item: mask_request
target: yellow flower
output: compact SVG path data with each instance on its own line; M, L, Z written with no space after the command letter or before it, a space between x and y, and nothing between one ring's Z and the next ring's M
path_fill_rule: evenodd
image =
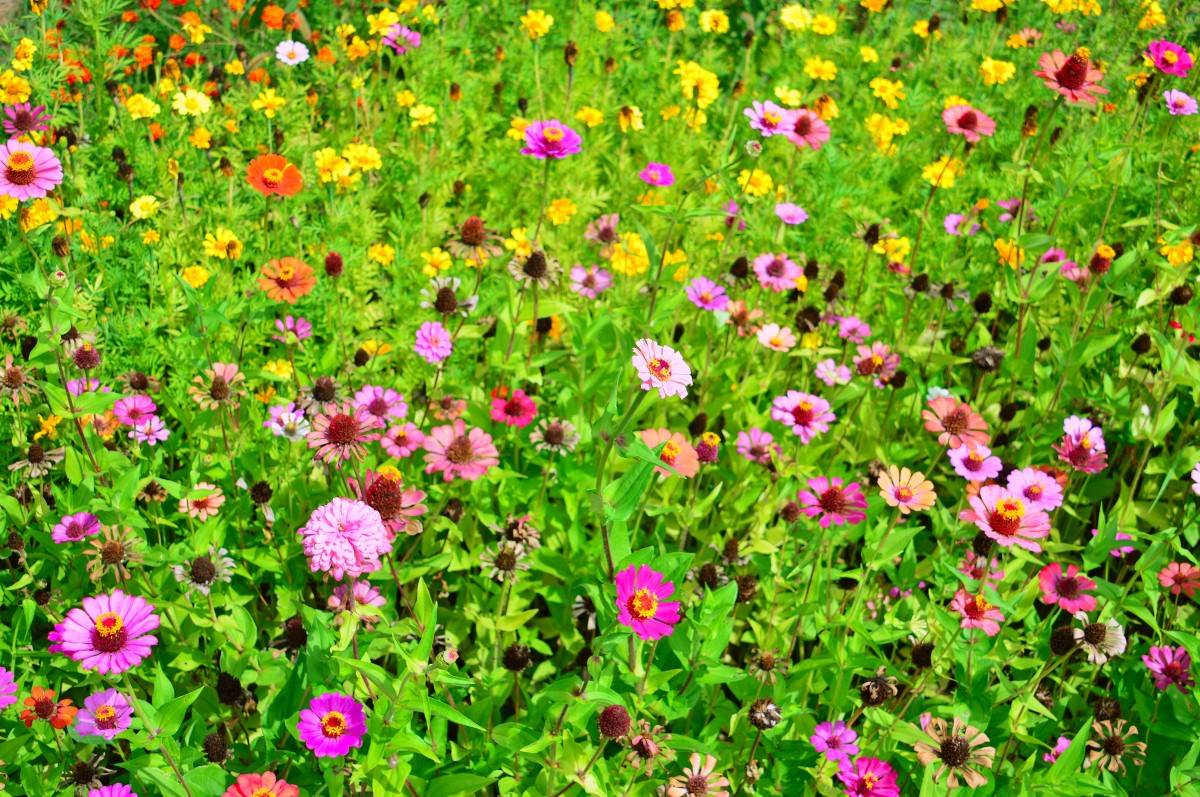
M1171 245L1165 239L1160 238L1158 242L1163 245L1159 252L1166 257L1170 265L1177 267L1192 262L1194 257L1194 248L1190 241L1186 239L1179 244Z
M805 332L801 337L799 344L802 348L810 350L818 350L823 344L823 338L819 333L813 332Z
M874 13L881 13L886 6L887 6L888 0L861 0L860 6L868 9L869 12Z
M234 59L224 65L224 69L227 74L236 76L240 76L245 74L244 64L238 59Z
M604 11L598 11L595 15L594 20L597 30L601 33L608 33L612 31L615 25L615 20L611 13Z
M231 230L218 227L215 232L206 234L203 246L205 255L215 258L235 260L239 259L243 250L243 244Z
M367 15L367 20L369 27L369 33L374 36L383 34L394 25L400 23L401 19L397 13L384 7L379 13Z
M678 32L684 30L686 26L686 21L684 16L678 10L671 10L667 12L665 19L668 30L672 32Z
M929 28L929 21L921 19L915 22L912 28L912 32L921 38L926 39L930 37ZM942 31L936 30L933 35L934 41L940 41L942 38Z
M873 252L885 255L891 261L898 261L903 262L908 256L911 250L911 241L906 237L899 237L895 238L883 238L873 246Z
M395 100L400 107L411 107L416 103L417 99L416 95L410 90L406 89L396 93Z
M318 175L321 182L326 183L334 182L343 177L348 176L351 170L350 164L333 149L326 147L314 152L314 162L318 170Z
M131 117L136 120L148 118L152 118L158 114L161 110L158 104L141 94L133 94L125 101L125 106Z
M527 227L513 228L511 232L511 237L505 240L504 245L507 250L514 252L515 255L522 260L529 257L533 250L533 242L527 236Z
M1146 10L1138 24L1138 30L1146 30L1161 26L1166 24L1167 19L1160 4L1151 0L1146 1L1142 3L1142 8Z
M22 38L13 51L13 59L11 63L13 69L17 71L28 71L32 66L32 60L38 49L35 43L31 40L27 38Z
M53 222L60 216L52 203L43 198L34 201L31 205L21 209L21 226L26 232Z
M1012 49L1021 49L1029 46L1029 42L1019 33L1013 33L1006 40L1006 46Z
M565 223L575 215L577 211L576 205L570 200L566 198L561 198L551 201L547 209L547 213L548 217L555 226L559 226Z
M34 433L33 438L36 440L46 437L53 439L57 438L57 426L63 420L60 416L50 413L47 418L43 418L39 413L37 417L40 423L40 427L39 431Z
M213 32L212 28L204 24L197 15L193 13L192 15L185 14L183 19L191 21L181 21L181 25L193 44L203 44L206 38L206 34Z
M522 117L515 117L510 122L510 129L506 132L506 136L512 139L520 141L524 141L524 131L530 123L529 120Z
M374 339L367 339L362 342L361 348L372 356L387 354L394 349L390 344Z
M785 85L779 85L774 90L775 96L786 106L790 108L795 108L800 106L803 102L803 95L799 90L791 89Z
M453 261L450 255L439 247L435 247L430 250L421 253L421 257L425 264L421 270L427 277L435 277L441 271L447 270L453 265Z
M880 76L871 80L869 84L874 96L881 99L889 109L897 109L899 100L906 99L906 94L903 90L903 83L899 81L894 81Z
M194 289L199 289L207 283L210 277L210 273L200 265L193 265L184 269L182 273L182 279Z
M963 164L959 159L948 156L945 156L923 168L922 177L936 188L948 188L953 187L957 175L961 174Z
M624 133L631 129L637 131L644 129L643 116L642 111L636 106L631 106L627 105L621 107L618 113L618 122L622 132Z
M148 245L159 242L161 238L160 234L155 230L151 229L142 233L142 243Z
M539 9L530 9L528 13L520 17L522 27L527 33L531 40L536 40L546 35L552 27L554 21L554 17Z
M382 167L381 156L375 147L364 144L348 144L342 154L352 169L363 171L379 171Z
M806 60L804 70L809 77L814 80L832 81L836 78L838 71L837 66L831 61L823 59L818 56L814 56Z
M780 13L780 20L786 29L790 31L797 32L807 29L813 21L813 17L810 11L799 4L792 4L783 8Z
M376 44L374 40L369 44L356 34L347 45L347 56L352 61L360 60L368 56Z
M715 74L704 69L694 61L685 62L680 60L674 74L680 76L680 87L685 97L689 100L695 99L696 106L701 109L707 108L717 97L719 93L719 81Z
M664 269L669 266L679 265L673 275L673 280L682 282L687 279L689 271L686 255L682 249L678 249L673 252L669 251L663 253L662 260L662 264Z
M645 243L638 233L628 232L620 235L620 240L614 246L610 262L614 271L625 276L633 277L646 272L650 264L648 252Z
M173 99L172 106L179 115L186 116L200 116L206 114L211 110L212 102L208 96L189 87L186 91L176 93Z
M737 183L747 195L754 197L760 197L771 191L774 186L772 178L766 173L758 169L749 170L743 169L738 176Z
M972 8L987 13L995 12L1006 4L1002 0L972 0Z
M211 134L204 126L198 126L187 139L195 147L201 149L209 149L211 145Z
M717 10L705 10L700 15L700 29L705 32L720 34L728 32L729 28L729 19L725 12Z
M588 128L593 128L598 126L603 123L604 119L603 113L599 110L590 106L585 106L575 113L575 120L585 123Z
M997 60L987 56L980 65L980 73L984 80L984 85L1006 84L1015 74L1016 70L1015 63Z
M833 35L836 31L836 21L830 16L823 14L819 14L813 17L810 27L813 32L819 35Z
M660 110L660 116L664 122L679 116L681 111L680 107L676 105L670 105Z
M409 111L409 116L411 120L410 127L414 129L429 126L436 122L437 118L435 109L428 105L421 104L413 107Z
M1150 73L1144 72L1136 72L1126 77L1126 81L1134 82L1137 87L1144 86L1150 77ZM1146 57L1147 62L1151 60Z
M351 24L342 24L335 27L335 32L338 39L345 40L350 38L357 30L355 26Z
M277 394L276 388L272 385L268 385L264 388L255 392L255 399L261 403L265 404L269 404L273 401Z
M135 199L130 205L130 211L134 218L140 220L152 217L157 211L159 207L159 201L155 196L146 195Z
M291 377L293 369L288 360L284 359L279 359L265 362L262 367L264 371L282 379L286 379Z
M27 101L32 93L32 88L29 82L9 69L0 75L0 102L7 103L17 103Z
M640 206L660 206L665 205L665 200L659 196L653 188L651 188L636 198Z
M877 50L870 46L859 46L860 57L864 63L878 63L879 57Z
M951 95L946 98L943 105L944 109L948 109L960 105L971 105L968 100L957 95Z
M381 265L386 266L390 265L394 261L395 255L395 249L387 243L379 242L370 246L368 250L368 256L373 260Z
M0 219L6 220L10 218L19 206L18 200L6 194L0 196Z
M1001 265L1007 265L1011 268L1015 269L1025 260L1025 253L1023 249L1016 245L1014 241L1006 239L998 239L993 244L999 255Z
M683 113L688 127L694 130L698 130L706 124L707 118L706 112L690 107Z
M823 95L814 102L813 107L814 112L824 121L837 119L841 113L834 99L828 95Z
M286 100L282 97L278 96L273 88L267 88L259 94L252 104L252 109L262 111L268 119L274 118L277 110L281 109L286 104Z

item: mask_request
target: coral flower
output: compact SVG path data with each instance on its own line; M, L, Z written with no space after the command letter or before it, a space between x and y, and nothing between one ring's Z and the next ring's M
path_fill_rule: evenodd
M536 416L538 410L535 403L521 388L513 391L511 395L507 397L497 395L492 399L491 410L491 416L493 421L520 428L528 426Z
M798 147L808 147L816 151L820 150L823 144L829 141L831 136L830 128L817 114L810 110L801 108L789 112L788 126L783 132L787 140Z
M709 797L729 797L729 790L720 787L731 785L727 777L713 775L718 760L712 755L702 756L694 751L690 758L691 767L684 767L684 775L672 777L666 790L666 797L688 797L692 795L705 795Z
M225 791L221 797L299 797L300 792L298 787L276 777L272 771L261 774L244 774L238 775L235 784Z
M989 637L998 635L1000 628L999 623L1004 621L1004 616L1001 611L986 600L983 594L973 596L965 590L961 589L956 592L950 607L962 615L961 625L962 629L982 629Z
M1200 569L1188 562L1179 563L1173 561L1158 573L1158 578L1163 587L1168 588L1172 595L1184 594L1188 597L1192 597L1200 588Z
M1042 54L1037 64L1042 68L1033 73L1044 80L1046 86L1060 93L1071 104L1080 103L1097 104L1097 95L1107 94L1108 90L1098 85L1104 74L1090 61L1090 52L1086 47L1081 47L1068 57L1060 50Z
M878 481L881 496L889 506L897 507L903 515L914 511L926 511L934 505L936 498L933 484L920 472L913 472L907 467L900 469L893 465L884 473L880 475Z
M692 376L690 368L679 353L670 347L662 345L648 338L643 338L636 342L633 352L632 362L642 382L641 386L643 390L648 391L657 388L661 399L676 396L684 399L687 395L687 386L692 385Z
M301 741L319 758L344 756L353 748L361 747L367 729L362 705L353 698L339 693L326 693L313 699L308 708L301 711L298 729Z
M808 490L799 490L798 499L802 506L802 513L810 517L820 516L819 524L823 529L833 525L840 526L846 524L856 525L864 520L867 503L860 486L856 481L843 486L843 479L837 478L816 477L807 481Z
M377 439L378 435L365 431L375 427L375 419L367 410L345 402L339 409L333 408L328 412L320 414L313 420L311 429L307 436L309 448L315 449L314 458L333 464L340 469L342 462L352 459L362 460L365 455L363 443Z
M210 517L215 517L218 513L225 500L222 490L212 483L200 482L193 487L191 493L201 493L195 497L186 497L180 500L178 507L179 511L203 522Z
M490 435L475 426L468 432L462 418L456 418L451 425L433 427L421 443L427 452L424 456L426 474L441 473L447 483L459 477L473 482L483 476L488 469L499 464L498 451Z
M1164 691L1174 684L1184 695L1188 694L1195 681L1190 672L1192 661L1185 647L1151 646L1149 655L1142 656L1143 662L1153 675L1156 688Z
M670 635L681 618L679 612L679 602L667 600L674 592L673 582L663 582L663 575L646 565L629 567L615 576L615 585L617 593L616 604L619 613L617 621L629 628L642 640L656 640Z
M247 168L247 182L264 196L276 195L292 197L302 188L303 182L302 174L296 166L288 162L286 158L276 154L266 154L252 160Z
M72 699L54 700L55 692L35 685L30 692L32 696L25 699L24 705L31 707L21 712L20 718L27 727L31 727L36 719L46 721L54 728L60 730L74 724L79 709L71 705Z
M949 134L956 135L963 135L968 142L978 142L982 136L992 136L995 131L995 122L985 114L967 105L955 105L943 111L942 118Z
M535 121L524 128L525 147L521 149L521 154L530 155L540 160L549 159L561 159L581 151L582 137L571 128L555 119L545 121Z
M938 433L938 443L952 448L959 448L965 444L986 445L989 441L987 423L965 403L960 403L955 398L939 396L927 402L929 409L922 411L926 431Z
M771 412L771 419L791 427L794 435L798 436L803 444L807 444L816 436L828 431L830 423L836 420L836 415L830 411L830 404L824 399L814 395L791 390L783 396L776 397L772 403Z
M1166 74L1178 77L1186 77L1194 64L1193 58L1183 46L1167 40L1157 40L1149 44L1144 57L1151 61L1156 68Z
M261 276L258 280L258 285L272 300L295 304L298 299L310 293L317 282L312 267L295 257L285 257L277 260L272 260L262 267Z
M128 595L118 589L110 593L84 599L82 608L73 608L49 635L51 652L61 652L80 663L84 670L95 670L101 675L117 675L131 669L147 657L158 640L150 633L159 627L160 619L154 612L154 606L139 597Z
M699 468L699 462L695 448L681 435L664 428L643 430L640 434L641 439L652 449L660 444L664 444L659 456L660 461L671 467L684 478L690 478L695 475ZM656 468L657 473L667 476L674 475L663 468Z
M20 201L43 198L63 181L62 166L52 150L14 139L0 145L0 196L10 196Z
M1033 540L1049 536L1051 520L1045 512L1029 508L1024 500L997 485L984 485L978 495L967 496L970 507L959 514L959 519L973 523L990 538L1004 548L1015 544L1036 553L1042 550L1040 544Z
M296 532L303 538L303 548L312 572L327 572L339 580L348 575L355 578L365 573L373 572L382 568L379 557L391 552L392 540L379 513L364 502L338 497L313 511L305 525Z
M1044 603L1057 606L1072 615L1081 612L1089 612L1095 609L1097 604L1096 598L1086 592L1096 588L1097 583L1081 575L1078 567L1073 564L1068 565L1065 571L1060 563L1053 563L1042 568L1039 573L1038 577Z

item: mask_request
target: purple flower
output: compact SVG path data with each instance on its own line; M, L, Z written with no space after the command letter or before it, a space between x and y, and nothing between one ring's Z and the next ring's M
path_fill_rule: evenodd
M838 322L838 331L839 337L849 340L854 343L861 343L871 335L871 328L866 322L853 316L842 317Z
M273 436L285 438L291 442L298 442L304 440L310 430L310 424L301 411L297 409L295 403L289 403L285 405L277 405L269 408L269 418L263 422L263 426L271 431Z
M120 399L116 402L113 409L114 415L121 424L128 426L136 426L151 418L155 417L157 407L154 401L145 395L137 394Z
M140 443L146 443L152 446L165 441L169 438L170 432L166 427L164 422L156 416L150 416L133 426L133 430L128 433L128 437Z
M1111 555L1116 558L1120 558L1127 554L1134 552L1136 549L1132 546L1119 546L1114 548L1110 551ZM1132 536L1121 532L1117 532L1114 538L1118 541L1132 541ZM1091 537L1097 537L1100 531L1094 527L1091 532Z
M1193 58L1183 46L1168 40L1158 40L1150 43L1144 56L1151 60L1155 67L1165 74L1180 77L1186 77L1194 64Z
M48 122L53 118L46 114L46 106L32 106L28 101L4 107L4 112L7 117L3 122L3 128L10 137L18 137L26 133L36 131L44 131L49 129Z
M806 210L798 205L791 203L780 203L775 205L775 213L786 225L798 225L803 223L808 220L809 216Z
M596 265L591 265L585 268L581 264L572 268L570 273L571 289L582 296L592 299L596 299L612 285L612 276L610 272L603 268Z
M754 101L751 108L744 109L744 115L749 118L751 128L760 132L764 138L779 134L785 134L790 127L789 115L787 111L771 101L762 102Z
M1022 204L1022 200L1018 198L997 201L997 205L1006 211L1006 212L999 215L998 222L1008 222L1014 220L1017 216ZM1027 226L1032 224L1038 220L1038 216L1027 205L1023 214L1023 223Z
M101 525L97 517L89 512L83 512L65 516L52 528L52 541L61 544L80 541L85 537L101 533Z
M351 697L338 693L325 693L313 699L308 708L301 711L298 729L301 741L319 758L344 756L353 748L361 747L366 731L365 716L362 705Z
M773 434L758 428L752 428L748 431L739 432L736 442L736 451L750 461L765 465L771 462L772 452L778 454L781 450L779 444L773 442Z
M1197 100L1184 92L1172 89L1164 92L1162 96L1171 115L1181 115L1188 116L1196 114L1198 110Z
M740 215L740 207L735 201L731 200L723 208L726 214L724 221L726 227L730 229L736 224L739 231L745 230L746 224L744 220Z
M1007 488L1014 494L1025 500L1031 509L1043 511L1052 511L1063 503L1063 489L1049 474L1034 468L1023 468L1025 469L1012 471L1007 478Z
M960 476L970 482L983 482L997 477L1004 466L1000 457L993 456L989 447L978 445L963 445L956 449L948 449L947 453L953 464L955 472Z
M686 289L686 294L690 301L698 307L705 310L714 311L724 310L728 306L729 298L724 288L707 277L700 276L693 280Z
M852 373L848 366L838 364L830 357L817 364L814 370L814 375L828 386L843 385L848 384L852 378Z
M668 165L654 162L650 162L638 175L641 180L651 186L664 187L668 187L674 184L675 178L671 169Z
M403 419L406 415L408 406L402 395L391 389L378 386L366 385L355 394L353 401L355 405L365 410L372 426L376 428L382 428L386 426L389 419Z
M1068 749L1071 743L1071 738L1060 736L1054 748L1050 752L1043 754L1043 760L1049 763L1054 763L1062 753Z
M84 705L78 713L76 729L81 736L98 736L110 741L117 735L130 727L134 713L131 705L127 699L115 689L109 689L93 694L84 700Z
M73 396L79 396L87 392L111 392L110 386L101 386L98 380L87 378L68 380L67 385L67 390Z
M957 236L962 235L972 236L976 234L980 228L980 225L973 223L970 217L963 214L953 213L948 215L944 218L943 225L945 230L948 234Z
M61 653L78 662L85 671L95 670L101 675L118 675L136 666L149 656L152 648L159 641L151 633L160 626L160 617L154 613L154 606L137 596L128 595L116 588L112 593L85 598L81 608L72 608L48 636L50 641L49 652Z
M301 341L312 336L312 324L305 318L296 318L289 315L282 319L277 319L275 325L281 334L272 336L276 341L285 342L289 341L289 333L294 336L295 340Z
M764 253L756 257L753 262L753 269L761 285L765 288L777 293L781 293L795 288L797 279L803 275L803 270L785 254Z
M390 48L398 55L402 55L411 49L415 49L421 45L421 34L397 23L391 26L382 38L382 43Z
M1195 679L1190 675L1191 657L1183 646L1176 648L1168 646L1151 646L1149 655L1142 656L1143 662L1151 672L1157 689L1165 690L1174 684L1184 695L1188 694L1191 687L1195 685Z
M15 695L17 691L17 687L12 672L0 666L0 710L16 703L18 699Z
M530 155L540 160L548 159L560 159L581 152L582 139L573 129L555 119L545 121L534 121L525 128L524 133L526 147L521 149L521 154Z
M435 365L439 364L449 357L453 350L453 346L450 334L439 321L427 321L417 330L414 351L428 362Z
M817 725L809 741L818 752L824 752L827 760L849 762L851 757L858 754L859 749L855 742L858 736L854 730L847 728L844 722L840 721L834 723L824 722Z

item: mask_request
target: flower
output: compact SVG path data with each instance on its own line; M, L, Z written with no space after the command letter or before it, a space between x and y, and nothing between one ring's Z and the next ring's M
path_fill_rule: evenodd
M987 779L979 770L991 770L995 751L994 747L979 747L990 739L982 731L967 725L961 718L955 718L952 729L948 731L946 721L940 718L931 718L924 730L932 743L922 741L914 745L919 764L924 766L940 760L940 766L934 776L934 783L939 782L941 776L949 771L946 783L950 789L957 788L960 776L969 788L974 788L986 784Z
M390 427L380 439L381 446L388 455L397 458L408 458L420 448L425 436L415 425L410 422L403 425Z
M798 147L803 148L807 147L817 151L830 140L831 132L827 123L814 112L805 108L788 111L789 117L783 133L787 140ZM747 188L747 193L751 193Z
M1013 62L1000 60L987 57L980 63L979 72L983 79L985 85L1005 84L1016 74L1016 66Z
M140 597L132 596L117 589L110 593L84 599L82 608L73 608L48 636L51 642L50 652L60 652L80 663L83 670L95 670L101 675L118 675L134 667L150 654L150 650L159 641L149 633L159 628L160 620L153 606Z
M78 708L71 705L72 699L54 700L55 692L35 685L31 691L31 697L24 699L23 704L30 707L21 712L20 718L27 727L32 727L34 721L39 719L48 722L53 728L61 730L75 723Z
M361 747L366 731L365 715L361 704L352 697L337 693L325 693L311 700L308 708L301 711L298 728L301 741L319 758L344 756L353 748Z
M666 790L666 797L689 797L689 795L708 795L708 797L729 797L729 791L720 787L731 785L727 777L712 775L718 761L713 755L706 755L702 758L701 753L693 752L690 758L690 767L684 767L684 775L672 777Z
M271 336L277 341L284 342L294 341L298 344L302 341L312 336L312 323L303 317L295 318L291 314L282 319L276 319L275 325L280 334Z
M659 344L648 338L637 340L633 351L632 364L637 371L643 390L658 389L660 398L675 396L682 398L687 397L687 387L692 384L691 370L680 354L670 347Z
M415 520L429 510L422 502L426 496L425 492L414 489L405 489L400 473L393 467L385 465L380 467L378 471L367 469L361 486L357 479L348 479L354 496L378 512L389 534L393 536L403 533L410 536L418 534L423 530L422 522Z
M314 459L334 464L340 469L342 462L354 458L362 461L364 457L363 443L377 439L378 435L368 434L366 430L377 428L375 419L365 408L344 402L340 408L333 408L318 415L312 422L312 427L306 438L310 449L315 449Z
M984 485L977 495L968 496L968 502L971 508L961 511L958 519L974 523L987 536L1004 548L1015 544L1036 553L1042 550L1040 544L1033 540L1049 536L1051 520L1045 512L1028 507L1022 498L997 485Z
M1127 720L1119 719L1114 722L1109 720L1093 722L1092 730L1099 738L1089 740L1086 745L1088 752L1084 768L1089 768L1096 763L1102 768L1112 772L1119 772L1123 775L1126 769L1123 759L1127 755L1136 766L1143 766L1147 743L1130 741L1138 732L1136 727L1130 725L1127 733L1125 729Z
M391 419L403 419L407 412L408 406L402 395L391 389L378 386L366 385L355 394L353 401L354 405L366 413L368 424L376 428L384 428Z
M414 347L414 351L429 363L435 365L439 364L450 356L453 350L453 342L449 332L439 321L426 321L417 329Z
M549 31L554 21L554 17L539 9L529 9L526 14L520 17L521 25L522 29L528 34L531 40L536 40L546 35Z
M1007 479L1007 486L1010 492L1026 500L1031 509L1046 511L1054 510L1063 503L1063 487L1046 472L1031 467L1010 472Z
M1089 623L1086 612L1080 612L1074 615L1075 619L1082 623L1083 627L1074 629L1073 634L1077 643L1087 651L1089 661L1096 664L1103 664L1112 657L1121 654L1125 651L1127 644L1123 629L1114 617L1102 622Z
M1001 459L992 455L991 449L982 445L965 445L958 448L947 449L947 454L953 464L955 472L963 478L971 482L981 482L996 478L1002 470L1003 466Z
M1162 586L1169 589L1171 594L1178 595L1182 592L1189 597L1195 596L1196 590L1200 590L1200 568L1190 563L1172 562L1158 573L1158 578Z
M899 366L901 359L900 355L896 354L884 343L876 341L869 347L861 345L856 347L857 354L852 360L855 367L854 371L858 376L873 377L876 386L881 387L894 375Z
M96 516L88 512L82 512L62 517L52 530L52 541L61 544L78 541L88 536L100 534L101 530L101 524Z
M947 155L925 166L922 172L922 178L935 188L950 188L954 186L957 177L962 171L964 163L960 160Z
M290 402L285 405L277 405L269 408L269 418L263 422L263 427L269 429L273 436L286 438L289 442L298 442L305 439L311 427L303 412L297 409L295 403Z
M491 416L493 421L520 428L527 426L537 414L537 408L535 403L521 388L512 392L511 396L499 395L494 395L491 406Z
M952 448L958 448L966 444L985 445L989 442L986 422L965 403L960 403L956 398L939 396L928 400L929 409L922 411L926 431L938 433L938 442L942 445L948 445Z
M675 178L669 166L665 164L651 162L637 175L641 180L651 186L664 187L668 187L674 184Z
M759 343L768 348L778 352L787 352L796 345L797 340L791 329L786 327L781 328L778 324L771 323L762 327L757 334L757 339Z
M257 281L260 288L267 293L268 299L294 304L301 298L311 292L316 283L313 268L295 257L284 257L277 260L272 260L262 267L261 276Z
M765 465L770 464L772 457L772 451L777 457L781 451L779 444L773 442L773 437L770 433L758 428L752 428L748 431L739 432L735 442L736 450L749 461Z
M814 371L814 375L828 386L843 385L847 384L851 381L852 373L846 365L838 365L831 357L816 364Z
M1043 760L1049 763L1053 763L1058 760L1059 756L1069 748L1072 741L1069 737L1064 737L1060 736L1057 741L1055 747L1047 753L1043 754Z
M0 666L0 710L16 703L17 699L15 695L17 691L17 686L12 672Z
M154 416L157 410L157 404L146 395L136 394L118 400L113 407L114 416L122 424L128 426L135 426Z
M897 507L905 515L913 511L926 511L934 505L936 498L932 483L920 472L913 472L907 467L900 469L893 465L878 477L881 496L889 506Z
M1061 50L1055 50L1051 53L1044 53L1037 64L1042 68L1034 72L1035 76L1042 78L1046 86L1056 91L1073 104L1081 102L1089 104L1097 104L1097 95L1107 94L1108 90L1098 85L1104 76L1090 60L1090 51L1085 47L1081 47L1068 57Z
M837 320L838 333L839 337L849 340L854 343L858 344L864 342L866 338L871 336L871 328L866 322L854 316L847 316Z
M1073 564L1068 565L1065 571L1060 563L1053 563L1042 568L1039 572L1038 577L1044 603L1054 605L1073 615L1080 612L1088 612L1094 610L1097 604L1095 597L1085 593L1096 588L1097 583L1079 574L1079 568Z
M1101 472L1107 465L1107 455L1102 429L1098 426L1093 425L1089 419L1076 416L1071 416L1064 421L1064 434L1061 443L1052 446L1062 461L1069 463L1075 470L1091 474Z
M254 159L249 163L246 174L247 182L256 190L265 196L278 195L290 197L299 192L303 184L303 178L298 168L279 155L270 153Z
M303 548L312 572L325 572L340 580L347 575L354 577L381 569L379 557L391 552L391 539L378 511L360 501L338 497L313 511L305 525L297 531L303 539Z
M33 106L27 102L20 102L15 104L4 107L4 113L8 118L3 121L3 129L11 138L18 138L23 135L32 132L49 130L49 121L53 118L46 114L46 106Z
M786 224L792 226L804 223L809 217L807 211L798 205L791 203L778 203L775 207L775 212L778 218Z
M757 256L754 260L752 265L754 272L763 288L779 293L796 288L799 280L803 278L803 270L785 254L764 253Z
M217 516L220 506L226 501L221 488L209 483L201 482L195 485L190 492L189 496L200 493L199 497L186 497L180 500L178 507L179 511L203 522L209 518Z
M420 33L400 24L396 23L389 27L381 40L382 44L392 49L397 55L401 55L420 46L423 41Z
M228 556L228 550L224 548L217 549L210 545L207 556L199 556L186 564L174 566L173 571L176 582L184 585L184 593L190 602L194 590L207 597L210 593L212 586L219 581L230 582L235 566L234 560Z
M663 582L663 574L645 565L629 567L616 575L615 580L618 622L628 627L642 640L656 640L670 635L681 618L679 612L679 602L666 600L675 592L673 582Z
M61 164L52 150L13 138L0 146L0 196L8 196L20 201L43 198L64 180Z
M836 420L836 415L830 411L830 403L824 399L814 395L791 390L784 395L776 397L772 402L771 419L792 427L793 434L799 437L802 444L806 445L815 437L828 431L830 423Z
M674 468L677 473L685 478L690 478L696 474L699 468L699 462L696 450L682 435L664 428L641 430L640 436L645 444L653 450L660 444L664 444L658 458L665 464ZM672 474L664 468L655 468L658 474L667 476Z
M751 108L744 109L743 113L750 121L750 128L759 131L763 138L786 133L790 128L790 115L788 111L770 101L762 102L754 101Z
M738 186L748 195L752 197L761 197L774 188L774 182L770 175L757 168L752 170L744 168L739 174L737 181Z
M278 60L288 66L295 66L308 60L309 56L309 51L306 45L302 43L289 40L285 40L277 45L275 49L275 53Z
M818 753L824 753L826 760L849 763L851 757L859 753L859 748L856 742L858 735L854 730L847 727L843 721L832 723L827 721L817 724L809 741Z
M943 111L942 118L948 132L952 135L963 135L968 142L978 142L981 136L992 136L995 131L995 122L985 114L967 105L955 105Z
M352 601L347 599L348 592L347 585L343 583L336 586L327 601L327 607L335 616L340 624L344 620L343 613L352 612L359 617L363 625L368 629L382 616L374 609L386 605L387 601L382 595L380 589L363 580L354 580Z
M534 121L524 128L525 147L521 148L521 154L530 155L540 160L551 159L560 159L581 152L582 139L577 132L555 119L547 121Z
M1193 58L1183 46L1167 40L1156 40L1149 44L1143 58L1165 74L1185 78L1194 65Z
M299 797L300 793L298 787L276 777L272 771L261 774L244 774L238 775L235 783L226 790L221 797Z
M1156 688L1164 691L1174 684L1184 695L1188 694L1191 687L1195 685L1195 681L1190 672L1192 660L1185 647L1151 646L1149 654L1142 657L1143 662L1153 675Z
M890 765L879 759L865 756L857 758L847 766L840 768L836 775L844 784L844 793L850 797L901 797L897 781L897 774Z
M1164 92L1162 96L1171 115L1182 115L1186 116L1195 115L1198 110L1197 100L1189 95L1179 90L1172 89Z
M97 789L90 789L87 794L87 797L139 797L128 785L118 783L108 786L102 786Z
M972 595L965 590L959 589L952 600L950 605L953 610L957 611L963 616L960 624L963 629L981 629L990 637L999 633L1000 627L999 623L1005 619L1000 610L988 602L983 594Z
M455 418L452 424L432 428L421 444L427 452L424 456L426 474L441 473L447 483L459 477L473 482L483 476L488 469L499 464L498 451L492 441L492 436L473 426L468 433L462 418Z
M808 489L799 491L798 500L802 506L802 512L809 517L821 517L819 524L824 529L831 525L840 526L846 524L856 525L865 519L867 503L860 486L856 481L843 486L843 480L839 478L816 477L807 481Z
M688 286L686 290L687 297L693 304L702 309L712 311L724 310L728 306L729 298L724 287L719 285L707 277L698 276Z
M557 418L544 418L536 424L528 439L535 445L535 450L556 452L563 451L572 452L580 440L580 436L577 432L576 428L571 422Z
M78 712L76 730L80 736L98 736L110 741L116 736L130 727L133 715L133 708L127 699L116 690L112 688L92 694L85 699L83 708Z

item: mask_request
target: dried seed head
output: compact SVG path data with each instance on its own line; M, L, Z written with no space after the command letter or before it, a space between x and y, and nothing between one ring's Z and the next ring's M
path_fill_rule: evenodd
M631 718L626 708L620 704L608 706L598 714L597 725L601 734L608 739L617 739L625 737L631 728Z

